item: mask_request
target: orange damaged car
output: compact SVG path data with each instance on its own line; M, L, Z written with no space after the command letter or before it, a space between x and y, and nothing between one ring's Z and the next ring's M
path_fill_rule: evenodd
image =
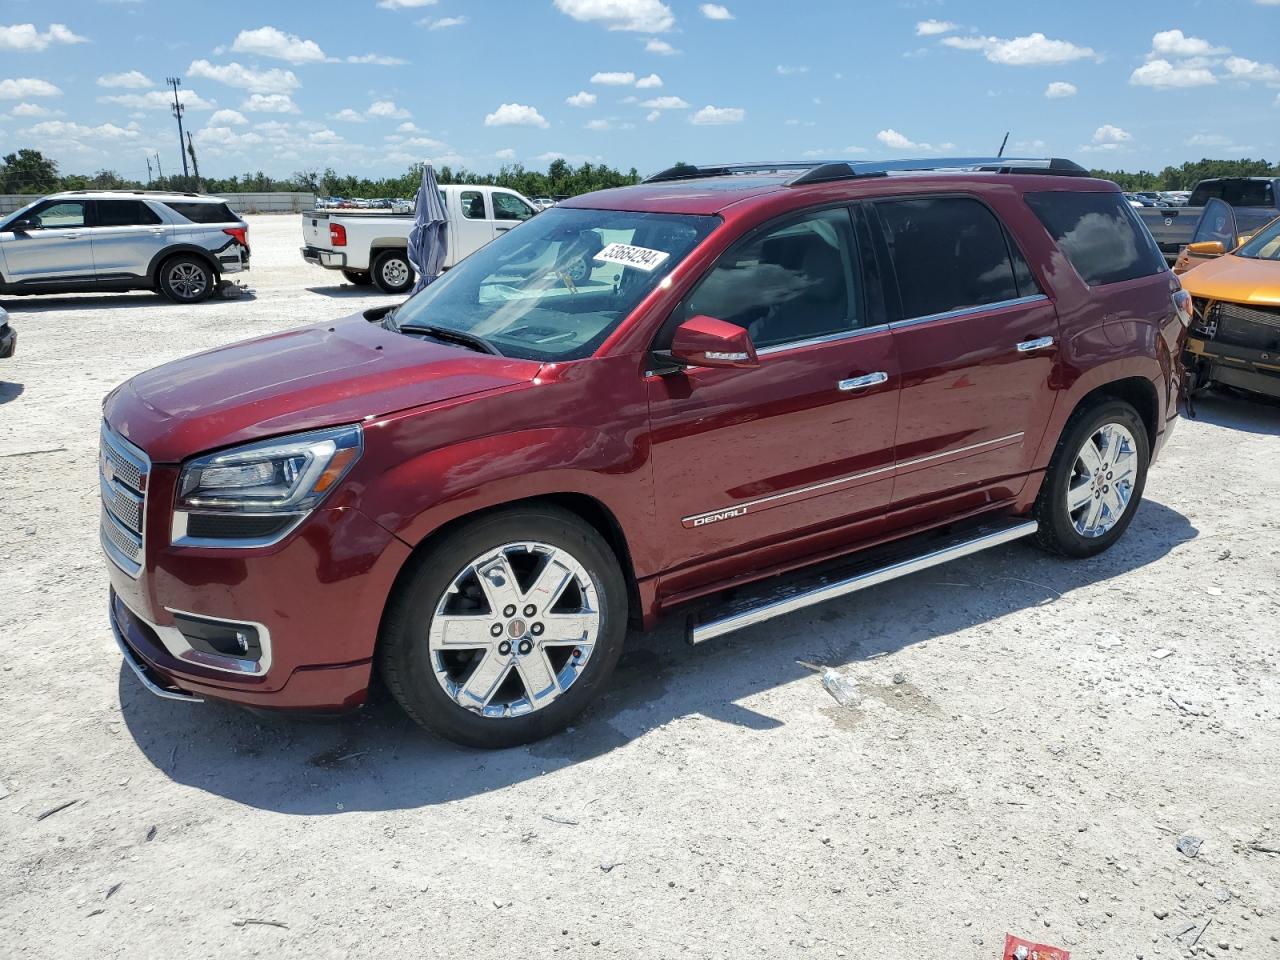
M1193 246L1190 253L1210 257L1182 274L1182 283L1193 299L1193 319L1187 342L1185 360L1190 378L1189 389L1217 383L1280 399L1280 217L1255 232L1252 238L1227 253L1220 247L1210 249L1208 242Z

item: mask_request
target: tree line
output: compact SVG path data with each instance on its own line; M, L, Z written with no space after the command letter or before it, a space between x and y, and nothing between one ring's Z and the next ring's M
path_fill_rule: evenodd
M29 148L5 155L0 166L0 194L44 194L62 190L91 189L147 189L217 193L294 191L351 198L413 197L421 181L421 172L415 165L399 176L375 179L337 172L331 168L302 170L283 180L259 171L223 178L157 177L145 183L104 168L93 174L62 174L56 162ZM440 183L495 185L513 189L528 197L563 197L640 182L635 166L625 173L608 165L586 162L575 166L563 159L551 160L546 171L530 170L519 164L504 165L495 173L480 173L460 167L443 166L436 171ZM1125 190L1191 190L1201 178L1244 176L1280 176L1280 165L1263 160L1221 160L1203 159L1158 171L1091 170L1093 176L1113 181Z

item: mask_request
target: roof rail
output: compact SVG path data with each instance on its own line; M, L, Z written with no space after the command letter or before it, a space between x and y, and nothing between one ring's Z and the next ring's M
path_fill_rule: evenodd
M1068 176L1089 176L1088 171L1073 161L1062 158L945 157L880 161L836 161L817 164L788 181L788 185L803 185L872 176L883 176L897 172L958 171L988 172L1005 174L1028 173Z
M695 165L684 163L678 164L647 177L642 182L651 183L743 174L793 171L800 172L811 170L816 164L811 161L767 161L752 163L703 164Z

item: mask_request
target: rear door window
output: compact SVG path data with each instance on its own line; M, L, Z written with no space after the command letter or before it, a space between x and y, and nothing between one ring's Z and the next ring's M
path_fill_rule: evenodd
M1169 268L1149 232L1119 192L1100 192L1062 191L1025 194L1025 200L1070 261L1082 279L1090 286L1103 285L1163 273Z
M883 201L876 204L897 277L904 319L912 319L1018 299L1022 283L1034 294L1034 282L1023 261L1020 266L1021 280L1017 274L1003 227L986 205L974 199L963 197L938 197Z
M233 213L225 203L166 201L166 206L193 223L208 224L231 223L239 222L239 218Z
M127 226L160 224L161 219L151 208L141 201L122 199L118 200L96 200L95 226Z

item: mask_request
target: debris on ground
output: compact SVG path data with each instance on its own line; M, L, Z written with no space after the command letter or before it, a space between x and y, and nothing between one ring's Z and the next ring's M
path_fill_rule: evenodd
M1190 834L1184 834L1178 838L1176 845L1178 851L1189 858L1193 858L1197 856L1203 842L1203 839Z
M858 689L857 680L832 669L828 669L823 672L821 679L823 686L839 705L846 707L856 707L861 701L861 695Z
M70 807L79 802L79 799L73 799L45 811L40 814L36 817L36 821L41 821L57 813Z
M288 929L288 925L283 922L268 919L250 918L238 918L232 921L233 925L239 927L244 927L252 925L269 926L275 927L283 929Z
M1154 659L1162 660L1172 655L1173 651L1167 648L1162 647L1152 652L1151 655Z
M1068 951L1062 948L1024 940L1011 934L1006 934L1004 949L1000 960L1070 960L1070 955Z
M1208 716L1210 712L1208 705L1194 701L1180 699L1169 693L1169 699L1183 712L1192 716Z

